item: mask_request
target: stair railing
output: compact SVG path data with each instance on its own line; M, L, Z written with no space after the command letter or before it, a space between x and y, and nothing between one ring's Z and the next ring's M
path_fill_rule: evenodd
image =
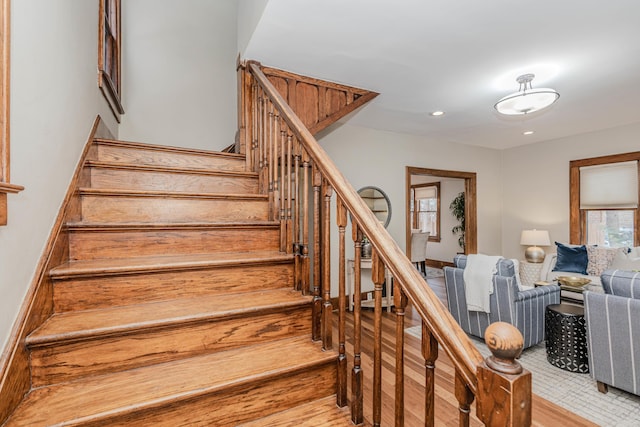
M476 415L487 426L527 426L531 424L531 375L514 360L522 349L522 336L513 326L499 323L492 325L484 337L493 354L485 360L406 256L297 116L263 73L258 63L250 61L240 66L240 84L242 104L240 111L240 151L246 154L248 167L260 174L261 191L269 195L270 219L281 222L281 251L295 255L295 288L313 296L312 339L321 340L324 350L333 348L332 326L334 309L331 299L330 219L331 201L334 191L336 198L339 255L338 268L338 358L337 403L341 408L350 404L352 421L357 425L364 421L360 280L361 245L365 235L372 244L372 277L374 285L374 332L372 406L371 424L378 427L382 421L382 293L386 267L393 277L396 318L395 408L394 421L395 426L404 426L404 312L409 300L422 319L422 353L425 360L425 426L435 426L435 365L440 347L445 350L455 367L455 395L458 401L460 426L469 426L471 403L476 399ZM351 217L354 255L353 361L351 371L351 397L348 396L348 363L346 351L346 230Z

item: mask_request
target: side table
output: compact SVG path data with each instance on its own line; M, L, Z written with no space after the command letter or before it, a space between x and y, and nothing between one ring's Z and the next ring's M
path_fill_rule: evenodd
M586 326L583 307L571 304L561 304L547 305L545 315L545 333L547 358L548 362L557 367L572 372L585 373L589 372L586 332Z
M524 260L520 260L519 265L519 273L521 282L523 286L534 286L534 282L539 281L542 268L542 263L532 263Z

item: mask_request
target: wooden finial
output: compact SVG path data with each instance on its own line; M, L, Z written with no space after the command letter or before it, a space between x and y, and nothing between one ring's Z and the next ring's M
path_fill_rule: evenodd
M508 323L502 322L495 322L486 329L484 337L487 345L492 354L486 360L487 366L496 371L507 374L515 375L521 373L523 369L519 362L515 360L522 354L523 346L523 337L519 330L514 326Z

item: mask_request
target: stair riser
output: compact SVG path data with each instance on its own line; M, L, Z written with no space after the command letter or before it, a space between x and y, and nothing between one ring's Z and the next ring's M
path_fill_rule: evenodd
M128 414L83 424L92 427L107 425L114 425L168 427L227 427L275 413L317 399L335 394L336 368L334 362L313 367L303 371L266 380L235 387L195 398L173 402L159 403L155 407L137 411L133 410Z
M191 229L180 230L152 231L135 230L129 231L74 231L69 234L70 260L91 260L103 258L121 258L129 254L139 256L214 253L244 251L242 252L261 251L278 251L280 246L279 235L279 230L273 227L265 228L243 228L236 229L220 228L207 230Z
M240 159L231 158L227 158L220 156L213 156L198 154L193 154L170 152L159 150L153 150L141 148L117 146L98 144L98 160L105 161L136 164L143 165L188 168L203 170L245 171L245 161Z
M249 177L228 177L212 175L163 172L109 169L95 168L91 169L91 187L107 189L148 190L181 191L194 193L235 194L255 194L259 191L257 178Z
M87 222L108 222L119 223L142 222L177 222L182 223L195 222L237 221L268 220L268 202L261 200L231 199L181 198L138 197L104 196L82 195L82 219Z
M188 357L294 336L307 335L311 333L311 312L309 304L305 304L294 308L261 315L244 316L230 319L221 319L195 324L179 324L158 330L136 330L122 336L106 337L97 337L72 343L33 348L31 352L31 361L32 383L34 387L50 385L83 377L126 370L157 363L161 363Z
M54 281L54 311L59 312L104 308L116 305L128 305L156 301L162 301L180 298L189 298L204 295L227 294L247 291L276 289L292 282L293 272L293 264L289 262L283 264L230 266L182 271L172 271L112 276L101 276L60 280Z

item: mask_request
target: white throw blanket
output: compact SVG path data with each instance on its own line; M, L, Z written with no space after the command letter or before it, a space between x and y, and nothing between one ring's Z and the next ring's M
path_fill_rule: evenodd
M466 266L463 271L463 275L465 286L465 293L468 311L480 311L490 313L490 296L493 292L493 276L497 270L497 262L503 257L499 256L492 256L480 254L471 254L467 256Z

